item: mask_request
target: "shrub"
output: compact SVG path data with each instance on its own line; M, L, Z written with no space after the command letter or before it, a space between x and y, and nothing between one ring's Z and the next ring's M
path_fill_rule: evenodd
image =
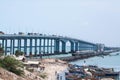
M9 71L14 73L18 75L23 75L24 73L22 69L20 68L23 68L23 64L14 58L10 56L6 56L5 58L0 60L0 66L8 70Z
M22 51L18 50L16 50L15 53L16 56L23 55L24 53Z
M47 74L45 73L43 73L39 75L41 78L45 79L47 76Z
M4 50L1 46L0 48L0 56L3 56L4 54Z

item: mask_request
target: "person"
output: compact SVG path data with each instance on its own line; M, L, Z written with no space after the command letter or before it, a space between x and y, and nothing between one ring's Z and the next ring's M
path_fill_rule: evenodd
M84 63L83 66L86 66L86 61L84 59Z
M23 58L22 61L25 62L25 58Z
M55 71L55 75L57 75L57 71Z

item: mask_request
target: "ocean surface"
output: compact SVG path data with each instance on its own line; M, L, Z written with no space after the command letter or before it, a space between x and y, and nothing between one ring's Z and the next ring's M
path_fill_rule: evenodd
M115 71L120 71L120 52L117 52L113 53L109 54L111 55L103 56L99 56L87 59L79 60L71 62L70 61L71 64L84 65L95 65L100 67L109 68L114 68ZM118 55L117 56L117 54L118 54Z

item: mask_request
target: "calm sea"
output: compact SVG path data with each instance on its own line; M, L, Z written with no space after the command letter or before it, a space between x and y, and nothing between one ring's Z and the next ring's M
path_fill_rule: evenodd
M115 71L120 71L120 56L120 52L117 52L113 53L109 54L111 55L106 56L102 57L104 56L99 57L95 57L87 59L74 61L69 63L72 63L70 64L84 65L96 65L100 67L110 68L114 68ZM119 55L115 55L118 54L119 54ZM84 62L85 62L85 63L84 64Z

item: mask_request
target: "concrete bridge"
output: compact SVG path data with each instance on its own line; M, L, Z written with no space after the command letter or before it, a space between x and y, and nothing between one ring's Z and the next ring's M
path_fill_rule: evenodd
M24 51L25 55L29 54L38 55L42 55L40 54L44 55L59 54L70 52L74 52L82 50L88 50L99 51L103 49L103 45L93 43L77 39L68 37L57 36L55 35L51 35L47 36L49 35L35 34L0 34L0 46L4 48L5 54L6 55L8 54L6 53L14 54L16 50ZM67 47L69 43L70 50L68 51L67 52Z

